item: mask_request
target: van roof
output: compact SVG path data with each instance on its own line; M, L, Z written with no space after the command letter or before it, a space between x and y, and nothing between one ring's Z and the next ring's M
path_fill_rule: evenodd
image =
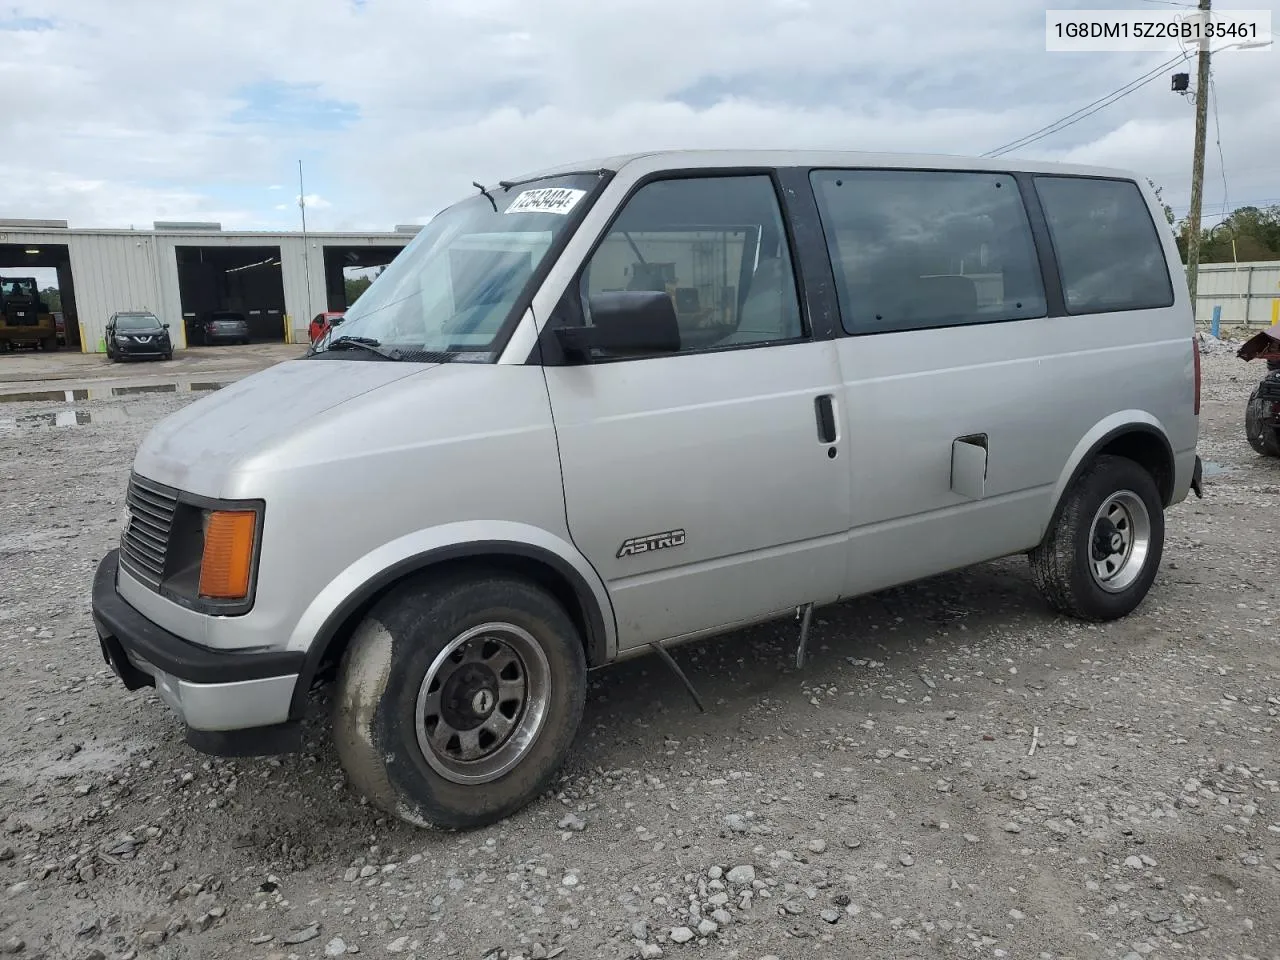
M883 168L896 167L1068 174L1142 180L1133 170L1056 162L1024 161L1008 158L994 159L960 155L922 154L819 150L714 149L710 150L658 150L576 161L511 178L507 182L518 183L543 177L599 170L618 172L633 164L641 165L646 173L670 169L730 167L830 166Z

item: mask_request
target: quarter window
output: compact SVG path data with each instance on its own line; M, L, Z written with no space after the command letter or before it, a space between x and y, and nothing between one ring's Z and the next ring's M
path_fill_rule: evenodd
M1042 317L1046 314L1046 299L1029 221L1013 176L992 173L900 170L824 170L811 174L833 268L844 329L851 334L868 334Z
M1067 311L1073 314L1161 308L1173 305L1174 294L1163 249L1148 207L1137 185L1133 181L1060 176L1037 176L1034 183L1046 216L1063 284Z
M772 179L765 175L660 180L644 185L632 196L592 256L583 275L582 303L589 324L591 296L618 291L659 291L671 297L679 325L682 353L798 339L805 336L789 247Z

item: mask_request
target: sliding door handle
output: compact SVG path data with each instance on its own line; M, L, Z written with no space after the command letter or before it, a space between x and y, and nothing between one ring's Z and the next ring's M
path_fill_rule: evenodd
M814 402L818 436L820 443L825 444L834 444L837 439L837 430L833 403L831 395L826 394L816 397Z

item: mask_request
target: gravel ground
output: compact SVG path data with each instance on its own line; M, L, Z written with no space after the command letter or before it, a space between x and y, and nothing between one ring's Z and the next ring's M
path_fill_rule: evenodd
M595 674L580 736L557 790L497 827L460 835L418 830L383 818L347 789L318 707L302 755L226 762L186 749L167 710L146 691L129 695L100 660L89 616L89 581L98 558L115 544L131 453L150 425L193 395L148 395L74 405L93 416L72 427L49 423L65 403L4 404L0 419L0 954L80 960L143 957L312 958L350 953L425 958L832 957L1280 957L1280 656L1276 643L1280 598L1280 462L1258 459L1242 438L1243 402L1261 372L1220 347L1206 355L1201 455L1214 463L1205 496L1171 510L1163 571L1142 609L1122 622L1093 627L1050 615L1032 588L1024 559L1004 560L817 612L807 665L794 670L795 624L772 624L676 652L709 706L703 716L656 659L633 661Z

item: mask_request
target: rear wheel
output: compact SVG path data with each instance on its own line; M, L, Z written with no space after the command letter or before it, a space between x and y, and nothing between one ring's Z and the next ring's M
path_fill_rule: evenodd
M1043 542L1030 553L1033 578L1050 605L1060 612L1083 620L1102 621L1124 617L1140 604L1154 581L1162 555L1164 535L1164 514L1159 492L1151 475L1143 467L1126 458L1102 454L1086 469L1067 492L1060 514Z
M57 337L57 336L44 338L41 342L42 349L46 351L56 351L58 346Z
M460 829L489 825L519 810L547 789L572 744L585 701L586 671L582 640L571 619L553 597L527 582L498 574L438 577L427 574L401 584L374 607L356 631L344 657L335 698L334 735L341 762L354 785L382 809L410 823Z
M1266 402L1259 396L1259 388L1255 387L1246 406L1245 425L1246 439L1255 452L1263 456L1280 457L1280 430L1268 424L1265 417Z

